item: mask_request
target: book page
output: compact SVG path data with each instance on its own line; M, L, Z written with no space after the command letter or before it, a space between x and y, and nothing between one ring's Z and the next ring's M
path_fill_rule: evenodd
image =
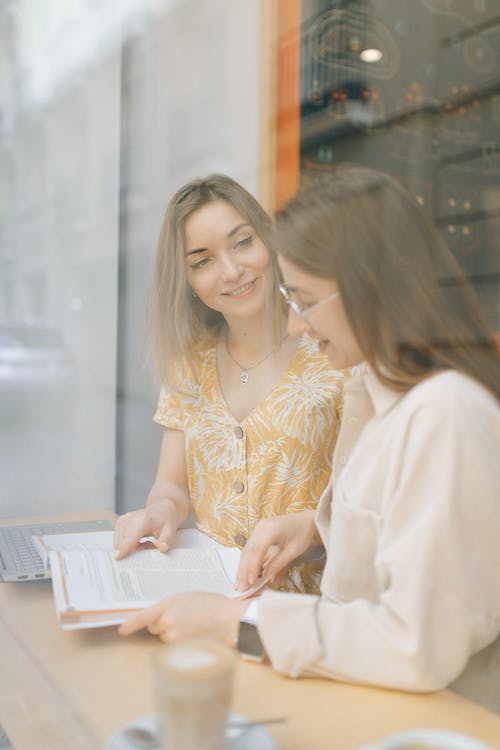
M34 536L31 537L33 543L42 560L46 572L50 570L50 559L49 552L56 550L79 549L85 550L96 549L113 550L113 531L100 531L96 532L69 532L61 534L57 534Z
M50 553L52 568L54 577L61 578L64 592L64 610L71 611L143 607L148 606L164 597L178 592L195 591L207 591L228 595L234 594L233 584L228 577L217 550L209 549L173 549L167 555L155 550L140 550L121 560L115 560L112 554L105 550L70 549Z
M50 551L65 550L102 550L113 551L113 531L100 531L98 532L84 532L57 534L31 537L33 542L42 559L46 571L50 569ZM219 551L219 556L228 578L234 583L239 563L240 553L239 547L226 547L194 528L178 529L172 549L204 549L211 548ZM153 537L145 537L139 550L145 550L155 546L155 541Z
M250 596L263 586L263 581L245 593L234 591L234 584L240 558L240 549L226 547L210 539L194 528L178 531L175 546L167 553L162 553L147 541L138 550L121 560L114 559L113 532L94 532L44 536L42 540L51 567L54 599L62 626L66 628L87 627L117 624L124 621L130 612L147 607L172 594L183 592L209 592L221 594L232 598Z

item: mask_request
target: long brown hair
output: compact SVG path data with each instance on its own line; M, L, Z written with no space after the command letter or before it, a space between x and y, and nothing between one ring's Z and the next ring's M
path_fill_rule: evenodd
M257 201L248 191L230 177L220 174L214 174L205 178L192 180L179 189L172 198L166 211L158 241L151 307L151 339L160 380L172 388L179 388L186 373L178 368L188 366L196 379L193 355L200 337L208 330L217 330L224 322L223 316L205 305L201 300L193 295L188 281L185 257L185 226L187 218L194 212L208 203L222 199L235 208L253 228L270 252L270 266L268 290L268 304L272 320L276 341L280 340L283 321L283 306L278 294L279 274L275 252L271 252L273 238L270 218Z
M277 217L278 252L305 272L318 277L335 279L353 332L366 359L381 380L394 388L405 391L438 369L455 369L476 379L500 398L500 355L491 331L484 321L471 286L449 250L414 198L398 181L386 174L364 167L346 164L329 171L314 173Z

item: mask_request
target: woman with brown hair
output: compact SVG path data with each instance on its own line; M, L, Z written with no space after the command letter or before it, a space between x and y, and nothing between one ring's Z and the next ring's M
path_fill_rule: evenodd
M500 356L466 279L411 195L392 177L363 167L345 166L313 178L278 216L279 262L284 279L281 291L290 308L288 330L293 336L309 332L335 368L344 368L366 358L371 372L347 382L341 429L333 456L332 478L315 511L260 521L242 554L239 579L242 590L260 574L275 576L309 546L323 543L328 554L319 597L267 591L250 606L259 637L275 668L290 675L317 674L341 680L419 691L436 690L458 681L461 691L500 711L500 576ZM205 630L234 643L241 617L248 619L243 602L191 595L169 599L129 620L121 629L126 633L145 625L165 640L197 632L196 608L203 605Z
M190 181L174 195L167 210L159 238L154 281L152 318L153 344L162 386L155 419L164 428L158 473L145 507L119 518L114 534L118 558L134 550L143 536L155 535L159 550L168 551L177 529L192 511L197 527L221 544L243 546L260 518L314 508L328 480L342 397L343 373L333 371L313 340L306 336L297 341L286 334L286 307L278 294L279 272L275 253L271 253L271 221L257 201L239 184L223 174ZM293 590L317 590L321 565L312 563L290 570L287 587Z

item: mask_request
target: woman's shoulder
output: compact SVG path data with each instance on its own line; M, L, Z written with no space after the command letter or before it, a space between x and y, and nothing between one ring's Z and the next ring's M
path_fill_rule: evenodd
M500 405L494 394L483 385L473 378L455 370L447 370L428 377L409 391L406 400L410 412L424 411L437 426L444 420L457 429L464 427L468 429L474 429L474 425L480 427L479 423L483 418L496 430L500 430Z
M215 371L212 365L213 359L215 355L216 341L216 333L212 331L204 331L198 338L191 352L191 356L184 355L177 363L175 369L175 380L171 389L165 388L166 391L170 390L180 395L191 397L199 395L200 391L207 382L211 380Z
M433 374L412 388L410 392L414 399L423 401L430 400L434 401L443 399L447 402L453 402L467 400L482 402L499 408L498 402L493 393L478 381L472 377L456 370L450 369Z

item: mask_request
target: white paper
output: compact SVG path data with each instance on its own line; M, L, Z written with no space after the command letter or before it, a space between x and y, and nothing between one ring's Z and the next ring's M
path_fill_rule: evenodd
M42 560L44 566L45 572L50 572L50 552L54 550L93 549L113 550L113 531L98 531L96 532L71 532L60 534L44 535L31 537L33 543Z
M162 553L146 543L139 549L122 560L116 560L113 555L113 531L78 533L44 536L41 541L51 567L55 603L63 628L69 629L115 625L123 622L132 611L150 606L166 596L179 592L196 591L208 591L231 597L243 597L251 592L235 592L234 587L241 549L225 547L195 529L178 530L175 544L168 553Z

